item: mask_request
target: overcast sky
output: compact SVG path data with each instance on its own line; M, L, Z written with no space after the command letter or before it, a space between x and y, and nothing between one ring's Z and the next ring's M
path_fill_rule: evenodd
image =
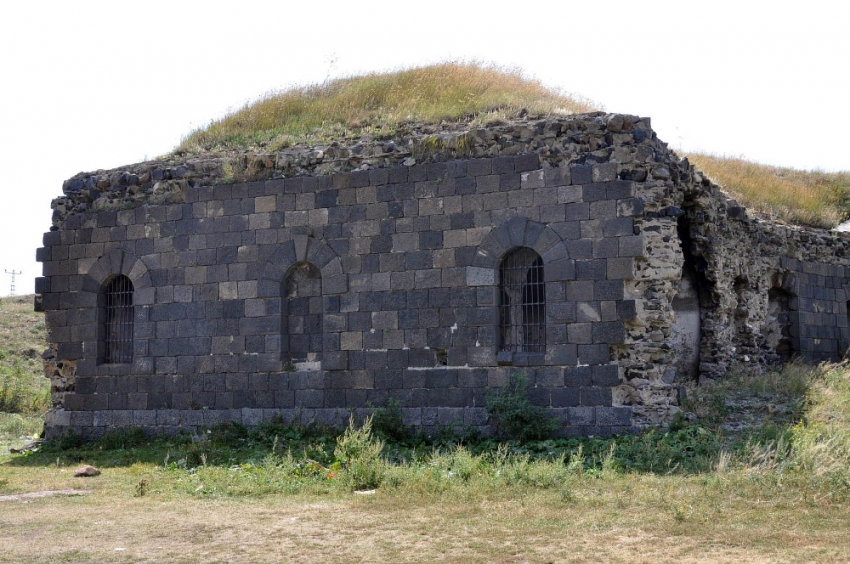
M850 95L850 3L835 1L599 1L474 2L429 0L425 2L330 1L313 2L121 1L100 2L77 0L73 2L2 2L0 10L0 153L3 186L0 207L0 296L9 295L10 279L5 270L23 271L17 280L17 294L33 293L33 280L42 271L33 256L51 222L50 200L61 194L62 181L80 171L112 168L168 153L189 131L273 89L316 83L335 77L450 60L476 60L519 68L545 84L585 96L610 111L649 116L659 136L676 148L742 156L764 163L832 171L849 169Z

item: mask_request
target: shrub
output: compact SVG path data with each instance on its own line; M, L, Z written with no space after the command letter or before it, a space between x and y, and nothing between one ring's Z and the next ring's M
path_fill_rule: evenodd
M496 463L498 469L497 473L501 481L508 486L519 485L543 489L563 487L576 472L567 464L564 456L554 459L531 460L528 454L498 459Z
M658 429L652 429L639 435L619 438L616 443L615 450L608 454L609 464L613 463L625 470L642 472L693 473L706 471L716 464L716 460L723 447L723 437L721 433L712 431L698 424L693 424L665 432ZM605 458L603 454L602 462L604 467Z
M20 379L16 374L8 370L0 370L0 411L13 413L21 410L23 399L24 401Z
M49 383L39 374L35 374L18 359L13 359L0 366L0 411L11 413L31 414L42 413L49 407L50 401Z
M406 438L406 430L404 425L402 412L398 400L391 397L386 400L384 406L376 408L372 415L372 428L377 435L385 439L395 441L400 441Z
M709 384L694 388L688 391L687 399L683 402L682 407L686 410L694 413L701 424L713 429L719 428L727 416L728 410L726 403L727 390L725 386L718 384Z
M384 473L384 464L381 458L384 442L372 436L372 426L373 420L371 416L366 419L361 427L357 428L352 414L348 427L342 436L338 437L334 455L343 471L342 478L352 490L369 489L377 487L381 483Z
M43 315L32 312L32 299L22 297L0 300L0 411L10 413L18 413L26 416L43 414L50 406L50 382L44 377L42 363L36 351L43 349L46 336Z
M445 479L456 479L462 482L467 482L479 475L484 474L487 470L487 465L481 456L475 456L466 448L461 445L457 445L448 452L435 451L429 458L428 466L433 469L440 478Z
M543 408L532 405L527 395L528 381L527 377L519 373L515 373L510 376L509 385L498 391L491 392L487 398L487 409L491 418L491 422L499 433L522 441L546 439L557 427L557 423Z

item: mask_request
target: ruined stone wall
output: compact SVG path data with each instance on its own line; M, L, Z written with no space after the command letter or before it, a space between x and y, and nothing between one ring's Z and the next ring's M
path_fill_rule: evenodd
M847 330L847 302L850 282L850 243L847 236L836 232L782 225L752 217L733 200L726 197L705 179L701 181L702 188L687 204L686 222L692 241L692 254L699 267L703 282L703 316L700 375L707 378L721 378L731 367L752 368L774 366L796 355L812 362L841 359L850 344L850 335ZM776 351L780 340L786 340L784 349Z
M666 420L679 409L680 384L690 377L718 378L740 362L761 368L782 360L785 349L812 358L831 358L847 345L846 240L839 236L756 221L656 138L648 119L619 115L590 114L554 120L523 119L476 129L415 127L393 141L351 140L325 147L296 148L275 154L223 155L135 165L120 170L78 175L65 183L65 195L54 201L54 225L39 252L45 275L37 281L38 303L46 312L51 345L47 370L54 383L54 410L48 417L48 434L71 429L94 437L115 426L137 425L156 432L192 429L229 420L252 424L274 415L341 426L351 410L381 404L390 396L400 401L407 424L428 429L459 424L489 430L485 402L488 391L505 385L511 372L528 376L532 401L552 409L564 434L611 434ZM544 260L546 302L546 347L541 353L509 354L499 345L499 263L513 247L533 248ZM107 279L124 273L135 284L134 364L98 365L98 295ZM681 338L686 316L690 338Z
M810 362L841 360L850 345L847 302L850 294L850 239L845 234L818 229L784 225L753 216L683 159L668 158L666 168L653 168L652 177L639 190L645 202L643 217L635 221L648 240L646 258L638 260L632 294L637 296L638 316L627 324L629 337L625 344L613 347L624 372L624 383L615 393L615 402L634 406L634 420L639 423L661 422L677 411L681 384L691 379L709 380L724 377L730 370L761 371L798 357Z

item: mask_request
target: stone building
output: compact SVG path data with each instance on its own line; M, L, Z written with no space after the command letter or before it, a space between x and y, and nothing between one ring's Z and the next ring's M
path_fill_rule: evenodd
M647 118L596 113L559 118L523 118L478 129L462 125L414 126L390 142L366 139L320 147L298 147L274 153L215 154L145 163L72 177L54 203L53 224L37 254L45 275L37 280L36 307L46 312L50 348L45 353L46 375L52 379L53 408L47 417L47 436L69 430L94 438L115 427L133 426L164 433L234 421L250 425L272 417L342 426L351 411L397 399L407 424L428 429L463 424L488 430L487 393L518 373L528 376L530 398L559 418L561 434L606 435L665 420L678 410L681 384L688 379L721 377L736 364L763 368L798 355L813 360L839 358L850 343L847 320L850 265L848 238L832 232L781 225L753 217L657 138Z

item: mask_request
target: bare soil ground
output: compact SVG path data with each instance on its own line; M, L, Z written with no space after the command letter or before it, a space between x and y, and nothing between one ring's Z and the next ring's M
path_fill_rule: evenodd
M84 495L92 492L91 490L71 489L67 490L46 490L24 493L20 494L0 495L0 502L11 501L23 501L45 497L62 496Z
M503 492L457 487L438 494L382 488L374 495L282 496L215 498L172 493L133 494L140 467L106 469L101 477L84 479L70 478L70 469L30 469L11 472L4 490L36 485L91 487L94 493L85 496L26 498L0 504L0 562L544 562L717 563L808 562L844 563L850 561L850 512L846 504L829 504L783 484L746 484L746 477L684 477L646 475L578 478L559 493L519 487Z

